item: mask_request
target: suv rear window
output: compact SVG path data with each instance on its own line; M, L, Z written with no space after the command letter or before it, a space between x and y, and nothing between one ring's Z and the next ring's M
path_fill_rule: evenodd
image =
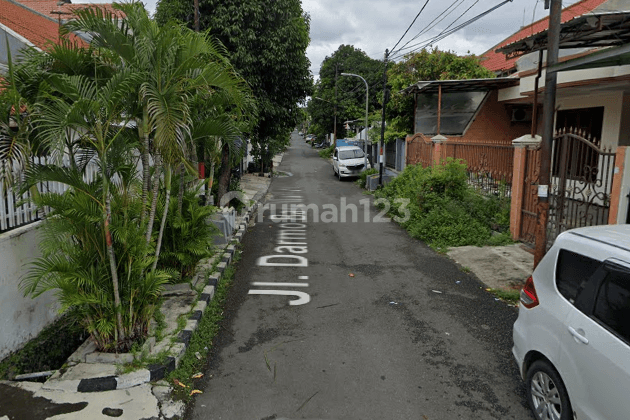
M602 263L599 261L571 251L560 249L558 257L558 261L556 269L556 284L559 291L566 299L572 303L574 302L582 282L591 277L596 270Z
M593 316L602 322L621 338L630 343L630 273L616 270L608 273L602 284L596 299Z

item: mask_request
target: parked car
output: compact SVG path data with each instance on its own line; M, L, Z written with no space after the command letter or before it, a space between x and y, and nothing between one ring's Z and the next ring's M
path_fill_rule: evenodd
M333 154L333 166L334 174L339 177L339 181L343 177L357 176L366 169L370 169L370 164L368 160L366 167L365 165L365 155L362 149L356 146L341 146L335 148Z
M630 399L628 395L630 388L630 225L608 225L574 229L560 234L521 291L519 314L513 329L513 350L522 378L526 381L527 399L537 419L617 420L630 418Z

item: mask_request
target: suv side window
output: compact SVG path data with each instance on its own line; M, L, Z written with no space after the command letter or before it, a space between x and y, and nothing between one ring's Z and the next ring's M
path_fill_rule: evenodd
M602 263L599 261L571 251L560 249L558 256L558 261L556 269L556 284L559 291L569 302L574 303L578 293L584 281L591 277Z
M602 283L597 296L593 312L593 316L624 340L630 343L630 273L627 272L614 270L610 271Z
M338 150L335 149L334 152L334 158L337 158L338 156Z

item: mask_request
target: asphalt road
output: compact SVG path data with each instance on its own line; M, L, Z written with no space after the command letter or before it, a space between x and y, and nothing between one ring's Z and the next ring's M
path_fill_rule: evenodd
M394 222L375 222L379 211L362 200L373 200L350 180L338 181L330 165L294 133L292 143L278 169L291 175L274 179L264 202L277 205L275 215L282 219L281 203L312 205L306 221L270 220L271 210L265 211L265 219L250 227L243 243L243 257L238 266L222 331L216 341L202 391L187 414L188 419L236 420L307 419L381 420L394 419L531 419L524 397L524 390L511 355L511 329L517 313L514 308L494 299L475 278L460 270L452 261L411 237ZM348 210L345 222L337 221L342 200L358 207L356 221ZM314 207L321 213L315 218Z

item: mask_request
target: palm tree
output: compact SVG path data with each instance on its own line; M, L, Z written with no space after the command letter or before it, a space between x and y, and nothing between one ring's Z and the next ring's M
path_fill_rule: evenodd
M206 97L206 103L200 105L216 112L207 112L200 126L206 129L204 138L210 135L221 136L227 143L236 138L235 124L227 118L240 119L246 113L251 114L254 108L244 81L235 73L225 56L225 50L206 34L193 32L182 25L172 22L162 26L151 20L141 3L119 4L114 3L113 7L124 13L125 18L121 20L114 14L97 9L85 9L77 13L77 19L67 25L67 30L82 31L92 36L92 46L109 50L118 54L126 65L142 76L142 81L137 87L138 99L135 118L143 139L141 149L144 173L143 190L143 205L148 195L148 155L151 151L149 147L151 135L155 160L163 165L165 198L166 202L156 245L156 262L159 255L170 195L173 170L183 162L190 172L195 170L186 159L195 146L192 131L194 122L192 104L196 103L192 99L200 95ZM157 194L153 194L151 207L148 215L147 240L151 239L151 234L157 201Z

